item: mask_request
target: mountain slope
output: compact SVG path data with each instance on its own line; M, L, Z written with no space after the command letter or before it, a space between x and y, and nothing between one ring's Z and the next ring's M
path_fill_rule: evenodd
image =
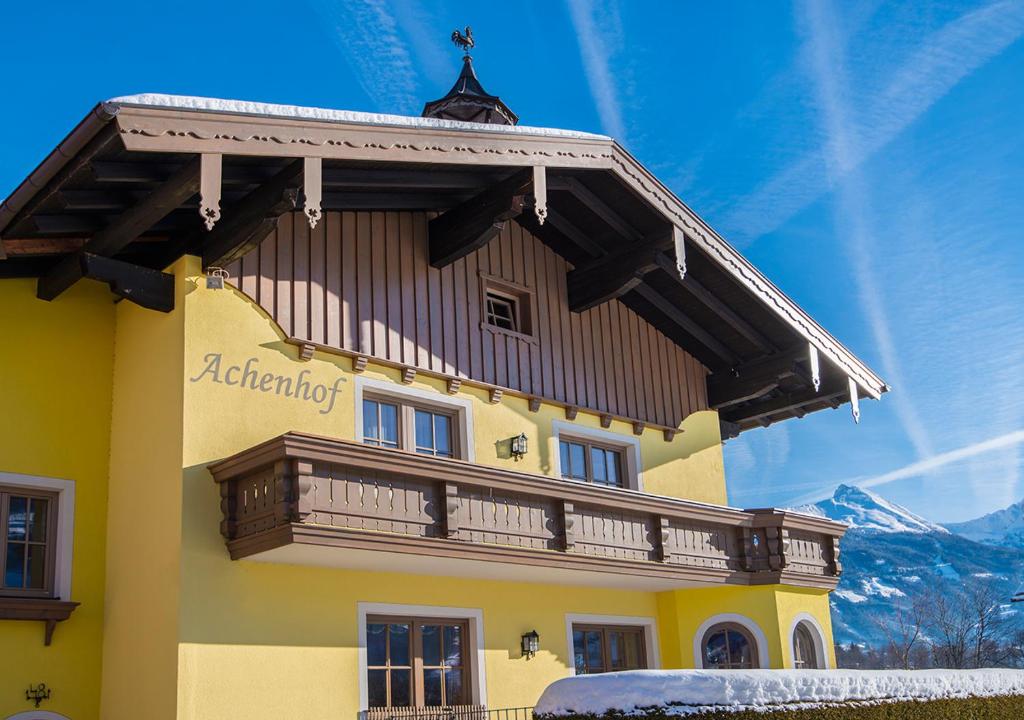
M951 524L947 527L953 532L977 542L1015 548L1024 548L1024 500L1006 508L988 514L980 518L960 523Z
M876 646L886 643L885 625L894 626L898 605L910 606L914 599L930 591L950 594L973 584L984 582L994 584L998 593L1009 601L1024 579L1024 554L1017 549L981 544L919 516L869 491L841 485L830 499L796 510L844 522L852 526L841 542L844 572L837 589L831 597L833 627L836 643L856 642Z
M890 502L877 494L860 488L840 484L836 489L833 497L815 504L794 508L800 512L827 518L845 523L852 528L885 532L927 533L932 532L947 533L946 528L931 522L894 503Z

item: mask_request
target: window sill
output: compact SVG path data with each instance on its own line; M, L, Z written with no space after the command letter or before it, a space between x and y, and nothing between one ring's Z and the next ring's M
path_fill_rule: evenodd
M489 332L495 335L499 335L538 346L539 342L536 336L499 327L483 321L480 326L483 331Z
M44 598L30 598L0 597L0 620L36 620L45 622L45 629L44 644L48 647L51 643L53 632L57 623L68 619L79 603L75 602Z

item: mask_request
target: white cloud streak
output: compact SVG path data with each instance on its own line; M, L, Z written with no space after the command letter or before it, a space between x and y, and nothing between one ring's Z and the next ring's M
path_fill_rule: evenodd
M610 59L617 43L616 38L620 33L621 24L616 14L598 19L596 8L592 0L566 0L579 46L584 69L588 83L604 132L625 144L626 140L626 130L623 118L618 87L611 68Z
M937 454L882 474L866 478L861 477L844 480L839 484L853 485L863 488L872 488L901 480L922 476L948 466L1000 450L1015 448L1024 444L1024 428L949 451ZM794 500L792 505L798 505L822 499L830 494L819 491Z
M327 24L331 37L342 53L364 91L375 105L378 111L402 114L416 114L422 101L417 92L418 76L415 64L399 30L399 23L385 0L311 0L311 5Z
M820 146L793 160L735 204L736 209L722 220L721 225L740 241L749 242L775 229L830 190L844 177L883 148L966 77L998 55L1024 33L1024 4L1018 0L1000 0L963 15L927 37L887 79L874 90L857 98L858 121L849 128L844 156L837 165ZM813 1L805 4L805 13L811 21L818 12ZM846 40L833 29L831 33L835 48L841 49Z

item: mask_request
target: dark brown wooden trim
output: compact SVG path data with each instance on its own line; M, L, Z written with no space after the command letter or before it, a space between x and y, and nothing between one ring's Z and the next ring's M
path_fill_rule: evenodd
M79 603L54 599L0 597L0 620L18 620L41 621L45 623L44 645L49 646L57 623L68 619L73 611L78 607Z

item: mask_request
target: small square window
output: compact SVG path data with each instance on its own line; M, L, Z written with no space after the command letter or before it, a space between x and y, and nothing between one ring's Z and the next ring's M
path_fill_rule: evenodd
M515 299L499 295L494 292L486 292L486 315L487 323L496 327L514 332L520 332L519 311L518 303Z
M520 340L533 341L533 291L526 287L502 279L481 274L481 291L480 300L482 307L482 329L516 335Z

